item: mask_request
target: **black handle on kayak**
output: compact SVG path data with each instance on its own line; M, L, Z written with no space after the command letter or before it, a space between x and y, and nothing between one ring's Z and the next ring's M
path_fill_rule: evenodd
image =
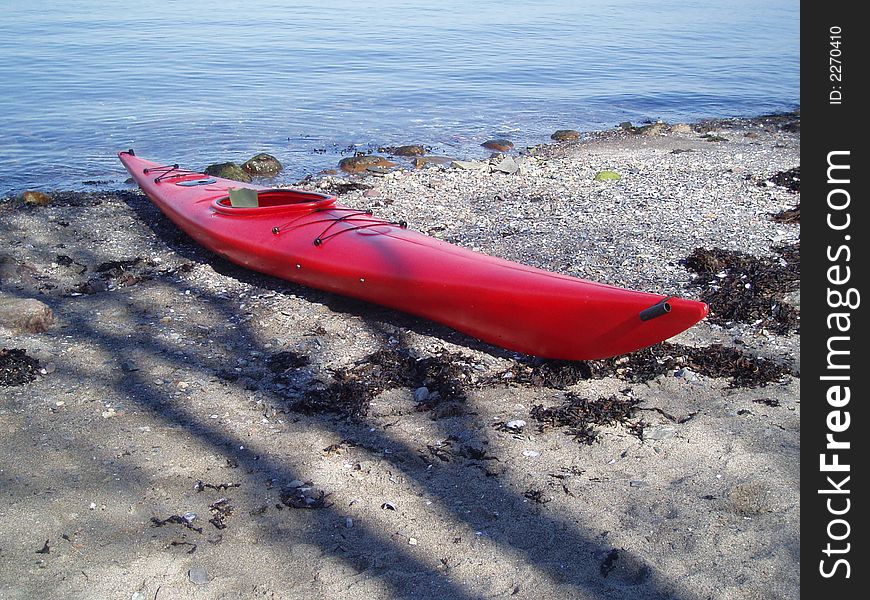
M672 308L668 301L671 298L666 298L658 303L640 312L639 314L641 321L647 321L671 312Z

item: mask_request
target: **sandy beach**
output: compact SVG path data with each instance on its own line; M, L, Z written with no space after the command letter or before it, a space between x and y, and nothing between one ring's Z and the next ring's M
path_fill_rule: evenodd
M734 600L799 598L799 283L779 273L799 264L799 218L780 217L800 204L799 190L781 175L800 166L800 116L782 116L609 130L479 161L310 179L304 186L339 194L341 201L456 244L507 259L608 284L697 299L717 298L730 280L760 303L745 314L712 304L712 317L651 352L588 364L542 361L495 348L431 322L243 270L203 250L165 218L134 188L114 192L56 193L0 201L0 303L33 299L52 311L0 328L0 590L2 599L406 598L473 599L481 598ZM733 279L728 260L739 258L749 267Z

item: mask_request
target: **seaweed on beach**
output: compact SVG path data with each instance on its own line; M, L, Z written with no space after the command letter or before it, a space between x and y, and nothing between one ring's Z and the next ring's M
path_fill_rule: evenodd
M793 207L772 215L771 219L776 222L786 223L790 224L795 223L800 223L800 201Z
M528 488L523 495L526 499L530 500L535 503L540 504L546 504L552 501L553 497L546 494L544 490L533 488Z
M465 388L470 380L471 367L461 355L444 351L428 357L417 357L408 352L381 350L366 357L351 368L332 371L332 381L326 385L314 379L302 390L294 390L290 409L305 414L329 413L352 418L362 417L367 413L370 402L377 395L389 389L401 387L414 389L424 387L429 391L420 401L419 410L436 410L448 405L454 410L466 400ZM286 372L306 366L309 362L307 357L287 352L269 358L268 364L271 370L280 372L279 379L286 376Z
M579 382L593 377L593 372L589 362L583 361L574 361L532 358L526 361L516 363L507 370L499 375L500 379L524 385L564 389Z
M234 508L228 498L221 498L209 505L209 510L212 516L209 521L214 527L220 530L227 528L227 520L234 513Z
M439 401L464 401L466 397L463 382L467 382L471 369L465 358L461 355L443 350L431 356L417 357L407 352L383 350L375 353L366 358L354 371L364 376L381 390L398 387L416 388L424 386L430 391L429 400L434 394ZM432 408L428 404L420 408Z
M269 370L277 374L284 374L291 370L301 368L309 365L310 361L309 357L292 351L283 351L270 355L265 362Z
M94 276L70 289L70 293L88 295L106 291L112 286L125 287L149 280L168 271L159 271L155 269L156 265L153 261L139 257L129 259L122 259L103 262L93 268ZM80 274L86 272L85 268Z
M0 386L16 386L28 383L36 379L36 376L40 368L40 364L38 360L28 355L24 349L10 349L2 348L0 351Z
M797 194L800 192L800 184L801 180L800 173L800 166L785 171L777 172L765 181L785 188L790 192ZM787 223L800 223L800 202L798 201L793 208L783 210L771 216L771 219L776 222Z
M289 407L292 411L307 415L320 414L333 414L353 418L360 418L367 414L369 405L374 395L370 387L353 379L352 375L344 372L334 374L334 381L325 387L318 387L314 386L295 396Z
M777 407L781 406L781 401L771 398L760 398L752 401L757 404L762 404L771 407Z
M191 514L189 515L172 515L164 519L161 519L153 515L150 520L152 527L162 527L168 524L178 524L183 526L198 533L202 533L203 529L199 527L194 526L193 523L196 519L196 515Z
M731 387L758 387L777 380L786 374L791 373L791 369L762 357L748 355L737 349L717 344L705 347L692 347L664 342L626 355L595 362L594 369L596 376L614 376L633 383L641 383L649 381L660 375L679 372L686 369L703 376L715 378L731 378Z
M328 500L330 495L322 491L315 491L311 488L307 487L300 487L296 488L287 488L282 490L280 494L280 500L282 504L290 508L315 510L332 506L332 502Z
M628 396L623 397L611 396L606 398L601 397L594 401L568 392L562 404L556 407L546 408L541 404L533 406L530 411L530 416L539 423L541 431L559 426L567 428L566 433L579 442L591 445L599 437L595 426L626 423L633 414L636 406L641 400Z
M665 342L638 350L629 354L591 361L563 361L536 359L516 363L507 370L485 380L485 384L513 383L526 386L565 389L583 380L613 377L631 383L645 383L659 376L687 369L698 374L714 378L731 378L731 387L756 387L765 385L791 372L789 368L760 357L748 355L736 349L716 344L706 347L691 347Z
M199 493L206 489L210 489L219 491L224 490L231 488L240 487L241 483L224 483L214 484L205 482L201 480L198 480L194 487L195 491Z
M727 326L737 323L758 324L780 334L786 334L799 329L799 311L781 300L784 294L798 289L800 279L799 244L778 248L779 258L756 257L735 251L719 249L696 248L683 262L687 269L698 274L698 285L702 291L701 298L710 305L711 312L709 321Z
M801 178L800 171L800 165L789 170L777 172L766 180L778 186L784 187L789 191L795 193L800 193L800 187Z
M128 272L135 267L143 263L144 259L140 256L132 259L107 261L99 264L93 271L103 274L104 277L111 278L116 278Z
M783 376L792 372L790 368L778 364L762 357L755 357L749 356L735 348L715 344L709 347L697 349L693 348L689 350L687 358L687 366L694 371L712 377L726 377L731 378L731 387L758 387L777 380Z
M318 191L335 195L340 196L352 191L365 190L373 189L371 185L354 181L347 181L328 179L320 180Z
M766 126L776 128L786 132L791 132L800 133L800 123L801 119L799 110L797 111L787 112L764 115L755 118L754 121Z

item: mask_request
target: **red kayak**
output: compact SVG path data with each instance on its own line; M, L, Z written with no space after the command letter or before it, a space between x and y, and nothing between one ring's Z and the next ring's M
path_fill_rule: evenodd
M503 348L541 357L575 360L598 359L631 352L658 343L689 328L709 313L705 303L619 288L538 269L471 251L408 229L404 222L388 222L367 211L341 206L333 196L291 189L268 189L143 160L130 150L118 156L143 191L175 224L208 249L241 266L308 286L357 298L428 318Z

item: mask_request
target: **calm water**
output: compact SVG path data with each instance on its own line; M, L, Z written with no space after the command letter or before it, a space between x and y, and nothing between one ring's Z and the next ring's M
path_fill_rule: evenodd
M484 156L478 144L492 137L509 137L520 147L546 141L554 129L604 130L621 122L660 118L674 122L710 117L749 116L799 107L799 2L795 0L739 0L690 3L674 0L547 0L537 1L497 0L414 2L408 0L287 2L277 0L124 2L101 0L0 0L4 18L0 26L0 196L28 189L88 189L118 186L126 177L114 153L132 146L141 156L197 168L225 159L241 162L260 150L272 153L285 164L287 182L335 165L345 149L420 142L450 156Z

